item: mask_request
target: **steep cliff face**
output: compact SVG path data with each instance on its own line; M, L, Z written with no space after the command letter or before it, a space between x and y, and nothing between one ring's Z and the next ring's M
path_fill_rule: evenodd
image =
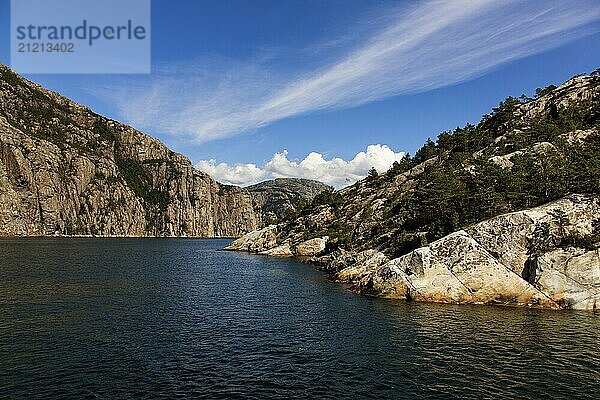
M187 158L170 150L158 141L130 127L97 115L88 109L26 80L4 66L0 65L0 235L45 235L70 234L136 236L196 236L201 237L238 236L259 227L260 218L254 207L251 195L243 189L219 184L205 174L194 169Z
M525 101L509 98L478 124L440 134L436 142L428 141L413 158L405 159L384 174L370 177L338 192L327 192L317 196L310 206L301 209L296 217L249 234L232 243L228 248L269 255L307 257L341 281L350 283L357 292L368 295L426 301L515 305L559 308L600 309L600 207L600 75L574 77L558 88L548 88L538 98Z
M299 207L309 203L320 193L327 190L332 190L329 186L317 181L305 179L291 178L276 178L276 179L263 182L250 186L246 187L254 199L255 205L257 209L261 210L261 214L267 222L276 222L283 219L288 215L296 212Z

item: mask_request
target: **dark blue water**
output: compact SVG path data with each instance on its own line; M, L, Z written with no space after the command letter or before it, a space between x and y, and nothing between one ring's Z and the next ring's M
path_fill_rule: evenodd
M587 313L409 303L357 297L310 266L295 261L219 251L226 240L115 239L1 239L0 244L0 397L5 398L473 398L596 398L600 392L600 316Z

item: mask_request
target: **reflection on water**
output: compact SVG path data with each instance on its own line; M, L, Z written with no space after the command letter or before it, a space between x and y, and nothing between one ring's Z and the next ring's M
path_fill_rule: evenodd
M329 398L595 398L600 391L600 314L473 306L460 306L398 302L357 297L308 265L288 260L217 251L228 242L221 240L115 239L45 239L0 239L0 397L19 398L151 397L272 398L306 397Z

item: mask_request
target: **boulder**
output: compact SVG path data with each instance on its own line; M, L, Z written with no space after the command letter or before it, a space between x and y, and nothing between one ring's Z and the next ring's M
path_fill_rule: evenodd
M315 238L305 241L297 245L294 253L298 256L306 257L310 257L315 256L321 254L325 250L327 242L330 237L326 236L325 237Z
M262 229L251 232L232 242L232 243L225 247L225 250L245 251L253 253L260 253L274 248L277 246L276 235L277 225L271 225Z
M259 254L267 255L277 257L291 257L294 255L290 247L289 243L285 243L283 244L278 246L261 252Z

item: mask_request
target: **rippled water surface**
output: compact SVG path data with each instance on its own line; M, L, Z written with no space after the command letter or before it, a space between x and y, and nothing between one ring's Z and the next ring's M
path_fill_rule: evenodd
M295 261L219 251L227 240L115 239L1 239L0 244L0 398L172 398L177 397L248 398L597 398L600 391L600 314L396 302L358 297L310 266Z

